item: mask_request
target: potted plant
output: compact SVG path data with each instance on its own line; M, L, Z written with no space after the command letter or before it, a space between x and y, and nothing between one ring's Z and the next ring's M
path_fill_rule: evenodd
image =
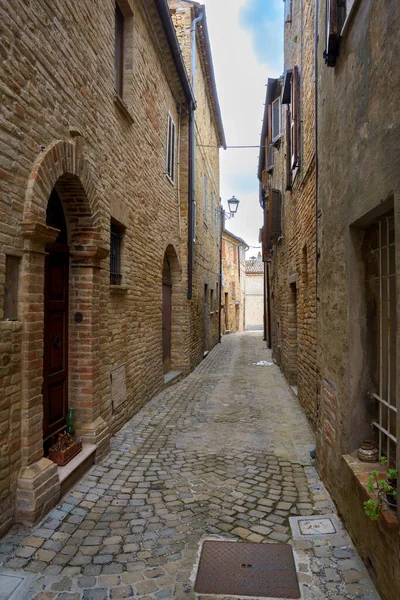
M82 450L82 439L78 438L74 435L64 432L63 434L59 434L56 442L50 447L48 458L60 466L64 466L65 465Z
M388 468L385 476L374 469L368 479L366 486L367 491L375 496L364 502L364 510L367 516L373 521L378 519L384 502L386 501L389 506L396 507L397 505L397 480L399 473L399 469ZM381 464L386 465L388 460L385 456L380 459Z

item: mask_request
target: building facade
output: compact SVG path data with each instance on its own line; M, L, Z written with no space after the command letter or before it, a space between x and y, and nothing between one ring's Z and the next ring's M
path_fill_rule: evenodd
M62 476L54 463L45 458L50 444L65 425L68 408L74 409L76 432L83 438L85 459L98 461L108 452L110 436L164 386L164 372L174 370L186 373L203 354L193 350L192 333L198 330L198 320L189 291L189 216L190 126L196 108L208 114L210 99L205 94L204 70L197 70L199 96L195 99L166 0L101 0L101 10L93 11L92 3L85 0L78 5L57 1L45 8L36 0L24 6L6 1L0 8L1 19L7 24L1 73L3 117L0 133L2 141L0 255L0 329L2 364L0 371L0 445L1 467L0 498L0 535L15 521L34 521L43 516L60 497ZM197 241L197 256L206 256L209 275L218 282L214 258L219 250ZM217 192L218 152L214 156Z
M192 291L190 306L190 361L193 368L219 340L218 300L220 291L220 235L221 219L220 196L219 149L226 147L213 69L210 43L207 25L207 16L205 6L199 3L185 0L169 0L169 5L187 70L190 76L197 103L197 108L194 114L193 134L194 146L193 217Z
M396 600L400 586L399 510L384 503L376 521L369 520L363 503L375 497L366 487L371 471L376 469L383 480L387 468L378 463L368 464L359 459L357 451L363 441L371 438L389 467L399 469L400 339L398 325L400 310L400 166L399 162L400 120L398 97L400 74L396 61L399 44L400 7L398 2L379 3L359 0L285 0L285 61L283 78L268 81L259 166L260 201L265 213L262 233L263 257L267 264L273 354L291 383L298 386L298 395L316 432L316 462L322 476L384 600Z
M248 247L244 240L224 229L222 233L222 271L223 275L222 284L221 307L221 330L222 334L234 333L244 331L245 325L245 295L246 281L245 258L245 252Z
M316 326L316 202L314 83L314 49L315 3L307 0L303 2L287 0L286 4L284 25L284 74L280 79L268 79L265 109L262 130L258 174L260 185L260 202L264 212L264 221L262 235L263 259L267 264L267 276L268 280L265 315L270 315L266 336L272 347L273 355L299 399L311 423L316 425L317 415Z
M264 274L265 264L262 260L261 252L257 257L253 257L245 261L245 271L246 275L245 290L245 330L263 330L264 326Z
M362 556L369 567L383 598L393 600L400 595L400 560L399 511L386 506L377 522L371 522L364 512L362 503L369 498L365 486L369 472L377 466L360 462L355 453L363 440L372 438L392 467L400 468L400 450L398 442L400 431L400 339L398 326L400 311L400 111L398 100L400 72L396 61L399 48L400 6L398 2L348 2L329 13L325 2L321 2L318 18L318 102L317 106L318 138L318 334L319 406L317 453L319 468Z

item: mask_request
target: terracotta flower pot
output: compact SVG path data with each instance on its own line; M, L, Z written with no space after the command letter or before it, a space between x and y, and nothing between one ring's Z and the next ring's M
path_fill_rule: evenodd
M70 446L64 450L54 450L50 449L49 452L48 458L60 466L64 466L82 450L82 441L76 441Z
M366 440L361 443L357 453L359 459L364 462L377 462L379 459L379 452L374 440Z

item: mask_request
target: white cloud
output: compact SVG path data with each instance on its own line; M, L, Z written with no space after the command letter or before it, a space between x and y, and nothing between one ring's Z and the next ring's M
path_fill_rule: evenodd
M235 145L259 145L266 89L265 85L268 77L277 76L272 60L270 66L260 62L255 54L251 32L241 27L240 18L240 10L246 4L246 0L203 0L206 6L216 79L226 137L228 146ZM251 246L258 246L258 235L262 222L262 214L258 201L257 165L259 150L255 149L229 149L221 152L221 195L224 202L234 194L241 200L238 213L235 218L227 222L227 228L244 239ZM241 192L236 188L241 185ZM270 54L273 58L273 48Z

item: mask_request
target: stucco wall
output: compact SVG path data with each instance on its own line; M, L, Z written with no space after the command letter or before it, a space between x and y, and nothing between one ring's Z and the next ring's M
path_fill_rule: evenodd
M392 208L395 216L397 299L397 319L400 313L400 178L400 156L398 150L400 143L400 106L398 100L400 73L398 66L400 13L399 3L393 0L386 2L354 2L354 10L344 32L340 47L340 55L334 68L328 68L320 60L318 113L319 131L319 176L318 199L319 220L318 313L318 365L322 382L329 382L321 390L321 412L334 394L336 405L335 418L331 420L330 438L321 427L317 450L320 468L364 558L374 571L383 598L394 600L400 588L400 548L398 530L390 531L370 523L364 513L355 478L344 465L341 455L356 450L362 440L374 434L370 424L377 407L367 394L372 386L371 345L368 341L367 311L372 307L366 301L366 257L363 247L364 230L375 218ZM322 2L319 17L319 31L324 32L325 8ZM400 398L400 364L397 357L397 399ZM324 35L319 42L319 56L323 55ZM397 350L399 358L399 330L397 326ZM325 392L328 384L331 392L328 396ZM400 430L398 421L397 436Z

